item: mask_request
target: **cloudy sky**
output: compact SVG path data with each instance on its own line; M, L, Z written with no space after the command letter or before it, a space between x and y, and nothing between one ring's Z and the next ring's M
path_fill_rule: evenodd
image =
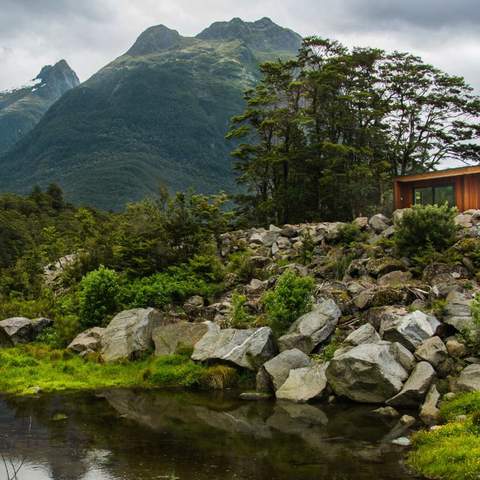
M254 20L267 16L280 25L286 26L303 35L317 35L338 39L348 45L374 46L390 50L406 50L420 55L427 61L451 73L461 75L480 92L480 9L476 0L229 0L0 0L0 90L19 85L34 77L42 66L65 58L83 81L111 60L126 51L140 33L149 26L161 23L177 30L184 35L194 35L214 21L240 17L246 20Z

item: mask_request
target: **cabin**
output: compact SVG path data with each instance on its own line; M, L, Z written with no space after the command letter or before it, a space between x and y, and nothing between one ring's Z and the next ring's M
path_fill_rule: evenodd
M395 209L408 208L417 204L443 204L447 201L450 206L456 206L460 212L472 209L480 209L480 166L470 166L412 175L396 177L394 180L394 205Z

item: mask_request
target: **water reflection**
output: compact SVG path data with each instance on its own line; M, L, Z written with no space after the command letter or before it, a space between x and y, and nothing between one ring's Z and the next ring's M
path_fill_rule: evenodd
M48 395L26 399L11 398L0 400L0 449L7 461L24 462L17 480L132 480L175 479L188 480L278 480L362 480L374 477L384 480L403 480L411 477L401 466L401 450L388 442L390 432L395 425L394 421L380 420L371 416L369 407L306 405L278 402L240 402L235 395L212 395L166 392L147 392L131 390L116 390L93 394ZM0 463L0 479L7 479L6 473Z

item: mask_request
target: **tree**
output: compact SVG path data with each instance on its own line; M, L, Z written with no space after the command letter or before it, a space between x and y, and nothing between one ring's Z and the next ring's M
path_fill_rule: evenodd
M263 79L256 88L246 92L247 106L243 114L233 118L229 138L241 139L242 143L233 151L239 176L238 181L245 189L237 199L241 214L254 223L283 223L322 219L348 220L369 210L385 208L391 191L391 177L398 174L432 169L444 158L480 160L480 147L476 142L480 135L478 120L480 102L461 78L450 76L422 62L418 57L399 53L387 54L379 49L357 48L349 50L337 42L312 37L305 40L297 58L286 62L272 62L261 65Z

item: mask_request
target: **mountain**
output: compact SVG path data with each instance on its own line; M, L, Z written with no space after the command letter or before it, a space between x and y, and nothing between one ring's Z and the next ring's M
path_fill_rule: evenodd
M25 135L34 128L51 105L56 101L67 91L79 85L79 80L76 74L69 66L64 59L52 66L45 66L35 78L29 84L13 90L0 92L0 154L5 152L16 143Z
M138 200L157 191L160 184L166 185L171 191L184 190L193 187L196 191L208 193L235 189L230 155L233 145L224 139L231 117L243 111L243 93L259 79L259 63L267 59L290 57L296 54L302 40L299 35L265 18L255 22L245 22L239 19L215 23L195 37L186 37L162 25L152 27L143 32L127 52L106 66L84 83L68 92L51 107L33 131L0 160L0 191L28 192L35 184L42 186L54 181L62 186L69 200L108 209L121 209L127 202Z

